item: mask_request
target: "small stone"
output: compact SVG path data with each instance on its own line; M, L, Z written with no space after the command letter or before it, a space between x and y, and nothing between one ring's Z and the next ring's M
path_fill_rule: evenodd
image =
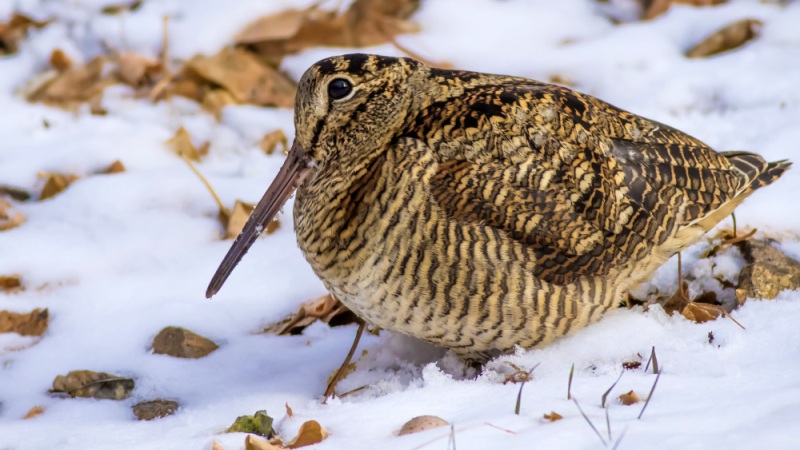
M765 240L750 239L741 243L742 252L749 264L744 267L739 276L739 286L736 290L736 298L739 305L743 304L748 298L761 299L774 299L781 291L800 289L800 262L789 257Z
M176 357L197 359L206 356L217 349L218 345L212 341L191 331L178 327L166 327L154 338L153 345L153 352L159 354L164 354Z
M123 400L129 398L135 386L134 380L130 378L119 377L115 375L106 373L83 370L70 371L67 375L59 375L54 379L52 393L65 393L72 397L118 400Z
M138 420L151 420L168 416L174 414L180 406L177 402L169 400L158 399L156 400L141 402L133 406L132 409L134 414Z
M411 434L431 429L442 427L448 425L448 422L436 416L426 415L413 418L404 424L399 432L399 435Z

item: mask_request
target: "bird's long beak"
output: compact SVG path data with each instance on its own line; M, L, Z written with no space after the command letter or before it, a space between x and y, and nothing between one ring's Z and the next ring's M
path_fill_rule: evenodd
M230 274L247 251L264 229L274 218L293 192L300 184L309 171L307 157L302 147L295 140L286 160L272 183L253 211L241 232L234 242L215 273L206 291L206 297L210 298L218 292Z

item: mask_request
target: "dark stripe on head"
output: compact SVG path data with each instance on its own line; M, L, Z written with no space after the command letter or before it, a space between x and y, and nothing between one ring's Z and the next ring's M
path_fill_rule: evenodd
M369 55L361 53L357 53L355 54L349 54L344 57L349 63L347 71L351 73L360 73L364 71L364 66L368 61L370 57Z
M324 74L330 74L335 72L336 70L335 58L327 58L319 61L315 64L318 68L319 73Z

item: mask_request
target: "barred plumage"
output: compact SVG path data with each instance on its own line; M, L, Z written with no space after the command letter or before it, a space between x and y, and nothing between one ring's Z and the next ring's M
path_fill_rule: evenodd
M312 66L300 80L295 112L296 138L288 160L223 262L208 291L209 296L217 290L266 222L271 220L294 187L298 186L294 212L297 241L308 262L329 290L359 316L383 328L408 334L476 359L522 347L542 345L598 319L672 255L696 241L756 189L775 181L789 166L788 162L767 163L756 154L741 152L718 153L696 139L670 127L616 108L598 99L563 87L515 77L433 69L411 59L354 54L325 59Z

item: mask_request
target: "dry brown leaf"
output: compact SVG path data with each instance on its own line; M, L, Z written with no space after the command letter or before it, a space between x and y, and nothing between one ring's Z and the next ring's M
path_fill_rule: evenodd
M19 226L25 222L25 216L20 212L12 212L12 203L2 198L0 198L0 231L8 230ZM0 290L1 292L4 288L2 280L4 277L0 276ZM17 281L18 283L18 276Z
M245 450L280 450L285 447L275 445L268 441L262 438L260 438L254 435L248 434L245 438Z
M548 421L553 422L563 419L563 416L552 410L550 414L544 414L543 418Z
M346 378L350 374L354 372L357 368L357 365L361 358L362 358L368 354L368 350L362 350L359 360L353 361L334 370L330 373L328 378L326 382L326 386L330 386L334 379L334 377L338 376L338 380L340 381Z
M66 393L73 397L104 399L119 400L123 400L129 398L135 386L134 379L119 377L108 373L96 372L85 370L70 371L67 375L59 375L54 379L52 393Z
M691 302L684 308L681 314L689 320L699 323L703 323L708 321L715 320L720 316L723 315L723 311L720 306L704 303Z
M34 418L44 413L45 409L44 407L37 405L35 406L34 406L27 412L23 418L23 420L26 420Z
M316 420L310 420L302 424L295 438L285 444L285 448L294 449L319 443L327 437L327 433Z
M23 336L40 336L46 331L49 321L49 314L48 309L41 309L37 308L29 313L16 313L4 310L0 311L0 333L7 333L12 332L17 333Z
M761 21L753 19L744 19L729 25L717 31L686 52L686 56L690 58L697 58L706 57L738 48L747 42L755 38L762 25Z
M210 83L221 86L230 92L238 103L248 103L265 106L292 107L294 103L294 95L296 87L293 81L285 75L262 63L253 54L241 49L231 48L226 48L211 57L199 55L187 62L186 67L200 77Z
M120 160L116 160L106 168L98 172L100 174L110 174L121 173L126 171L124 164Z
M288 140L284 132L280 129L276 129L263 137L260 144L260 148L268 155L272 154L277 146L280 145L284 154L288 149Z
M212 441L211 450L226 450L224 447L215 440Z
M136 10L142 5L143 1L141 0L134 0L136 1L126 3L111 5L106 6L101 9L101 13L109 15L114 15L119 14L125 12L131 12Z
M631 405L637 403L641 401L640 397L632 390L619 396L619 401L624 405Z
M220 212L220 220L226 229L225 239L231 239L237 237L243 228L247 220L248 220L255 205L250 203L243 202L237 199L231 212L226 211ZM276 219L267 224L263 232L268 235L273 233L280 227L280 221Z
M296 35L309 15L307 10L300 10L288 9L273 15L260 18L246 26L244 30L240 32L236 38L237 44L250 44L265 41L271 41L289 39Z
M219 346L212 341L189 330L178 327L166 327L157 334L152 345L154 353L159 354L164 354L176 357L194 359L204 357L216 350Z
M683 310L690 301L688 288L688 284L684 282L675 292L671 298L666 301L663 305L665 312L670 315L677 311L679 312Z
M50 21L37 21L23 14L15 13L7 23L0 23L0 55L16 53L20 43L25 37L31 28L41 28L47 25Z
M405 423L401 428L398 434L400 436L419 432L440 427L447 426L449 423L441 418L436 416L426 415L415 417Z
M30 193L23 189L12 186L6 185L0 185L0 196L4 195L8 196L14 200L22 202L29 200L32 197Z
M634 361L626 361L622 363L623 369L628 370L633 370L637 369L642 366L640 365L643 364L639 361L632 360Z
M218 121L221 117L222 109L227 106L238 104L238 102L230 92L224 89L211 89L204 94L202 100L202 105L204 109L212 113Z
M53 50L49 59L50 66L60 73L64 72L70 69L73 65L73 61L60 49Z
M116 62L117 63L116 72L122 82L134 87L138 87L147 82L153 82L154 76L160 73L163 69L159 61L148 57L133 53L128 52L119 55Z
M728 0L652 0L646 8L643 15L643 19L652 19L664 13L674 4L681 4L697 6L711 6L724 3Z
M199 161L201 157L207 154L210 144L207 142L202 145L198 148L192 142L189 132L182 126L176 131L174 136L167 141L166 145L173 149L179 156L188 158L189 160Z
M74 175L53 173L40 173L39 176L46 179L45 183L41 191L39 198L41 200L51 198L58 194L67 188L70 184L78 179L78 177Z
M286 411L287 416L289 417L293 417L293 412L292 408L288 405L288 401L285 405Z
M5 292L14 291L18 290L22 288L21 277L18 275L14 275L6 276L0 275L0 292L5 291Z
M288 319L268 326L263 332L272 334L283 335L295 335L299 334L308 326L315 321L319 320L332 326L351 324L355 322L356 316L345 306L328 294L317 299L302 305L296 314Z
M82 103L94 101L98 102L102 97L103 90L114 82L112 78L106 75L104 68L108 63L108 59L102 55L94 58L85 65L75 66L66 71L44 81L35 88L29 91L27 95L28 100L34 102L41 102L67 109L73 109Z

